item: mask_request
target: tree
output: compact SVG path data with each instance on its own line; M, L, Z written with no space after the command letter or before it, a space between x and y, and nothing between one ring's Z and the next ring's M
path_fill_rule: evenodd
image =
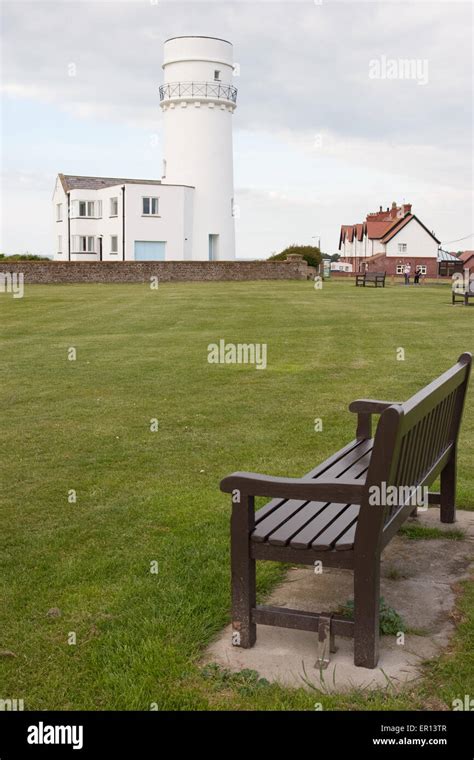
M300 254L309 266L318 267L322 259L320 249L316 246L292 244L282 251L269 257L268 261L281 261L285 260L289 254Z

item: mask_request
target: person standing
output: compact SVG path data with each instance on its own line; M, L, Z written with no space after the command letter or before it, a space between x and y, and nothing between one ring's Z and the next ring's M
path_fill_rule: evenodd
M404 267L404 271L405 285L409 285L410 282L411 266L408 262Z
M419 285L420 275L421 275L421 271L420 267L416 267L415 273L414 276L414 283L415 285Z

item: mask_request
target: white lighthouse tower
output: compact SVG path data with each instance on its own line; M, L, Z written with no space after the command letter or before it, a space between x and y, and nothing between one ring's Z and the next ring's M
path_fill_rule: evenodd
M235 256L235 239L233 205L233 176L232 115L236 107L237 90L233 85L233 48L230 42L218 38L199 36L185 36L168 39L164 46L164 82L160 89L160 104L163 112L164 134L163 182L167 184L183 184L194 186L191 256L193 260L233 260Z

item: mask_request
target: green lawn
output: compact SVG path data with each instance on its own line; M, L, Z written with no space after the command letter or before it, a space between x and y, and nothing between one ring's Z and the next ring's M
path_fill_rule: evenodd
M327 709L424 709L451 704L452 698L473 692L474 594L471 586L460 595L459 633L448 655L428 666L424 683L402 695L356 693L339 698L255 683L251 678L203 674L198 663L204 647L229 620L229 499L218 488L220 478L237 468L298 477L354 436L355 420L346 407L356 397L404 399L450 365L462 351L473 350L473 309L451 305L449 286L355 288L352 283L327 283L317 291L311 282L165 284L153 291L146 285L27 286L23 300L0 294L2 334L2 464L5 469L2 507L0 648L17 656L0 656L0 697L24 698L26 709L149 709L152 702L160 709L312 709L316 699ZM267 343L268 369L207 363L207 345L222 338L232 343ZM458 506L474 508L474 428L472 385L460 445ZM263 596L280 576L281 569L265 562L259 573L259 592ZM314 418L323 418L323 432L314 432ZM67 359L70 346L77 350L76 362ZM150 432L150 420L159 419L158 432ZM398 347L405 348L405 361L395 358ZM77 503L67 501L70 489L77 491ZM52 607L61 610L60 617L47 616ZM158 561L159 573L150 573L151 562ZM76 633L77 644L67 643L70 632Z

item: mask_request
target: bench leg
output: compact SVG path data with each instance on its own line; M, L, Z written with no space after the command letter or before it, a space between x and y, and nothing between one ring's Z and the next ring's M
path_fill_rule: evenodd
M231 525L231 560L232 582L232 645L247 648L252 647L256 640L256 624L251 622L251 610L256 607L256 561L250 557L249 548L249 536L254 524L254 498L246 495L242 494L240 503L233 503Z
M363 565L357 566L357 558L354 573L354 664L359 667L372 668L376 667L379 655L379 621L380 587L380 557L371 556Z
M456 508L455 504L456 488L456 454L455 451L445 467L442 471L440 477L440 519L442 523L454 523L456 518Z

